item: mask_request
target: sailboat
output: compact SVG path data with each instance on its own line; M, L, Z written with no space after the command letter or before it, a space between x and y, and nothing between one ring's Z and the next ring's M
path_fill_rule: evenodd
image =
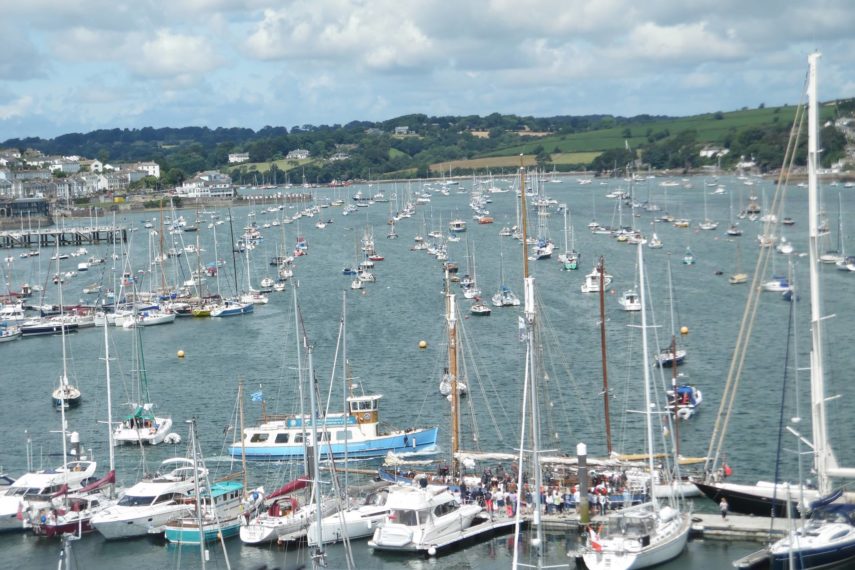
M817 133L818 118L816 88L816 67L820 54L814 53L809 56L808 123L808 199L811 319L811 348L810 369L814 467L817 475L818 495L823 498L811 504L813 511L810 521L805 525L790 531L787 536L769 545L766 555L772 570L796 569L800 570L851 567L855 562L855 505L851 505L851 496L841 505L842 490L832 494L831 478L855 479L855 468L839 467L828 437L828 422L826 414L825 376L823 330L823 315L820 298L819 211L817 181L817 164L818 160ZM788 496L799 489L792 490L788 486L779 490Z
M645 568L677 558L685 548L691 524L690 513L682 512L675 506L661 505L656 495L652 477L655 472L653 443L654 435L651 393L650 367L646 364L647 346L647 321L645 305L645 284L642 245L638 244L638 260L641 303L642 354L645 361L642 367L643 371L645 396L645 413L649 468L651 476L651 502L621 510L609 524L609 528L614 530L609 536L601 537L592 528L589 532L589 539L581 557L589 570L619 569L630 570Z
M678 379L682 378L683 374L677 374L677 365L671 365L671 389L666 392L669 408L677 419L686 420L690 419L702 403L703 395L700 389L684 382L678 383ZM668 274L669 307L671 331L671 342L669 348L660 352L657 356L657 362L662 368L668 360L679 364L685 357L686 351L677 348L677 339L671 262L669 257L667 268ZM675 429L676 455L679 455L679 423L675 423ZM696 493L696 489L689 484L690 489Z
M547 219L549 214L547 205L541 203L537 205L538 213L538 230L534 254L534 259L538 260L550 258L554 250L554 244L549 236Z
M67 372L66 322L62 319L63 305L63 287L60 282L59 287L60 324L63 366L62 374L59 380L59 386L53 390L52 395L53 405L58 409L62 409L79 406L82 398L80 390L69 382ZM59 273L59 256L57 253L57 270ZM57 241L57 252L59 246Z
M842 201L841 195L838 191L838 216L837 239L837 245L836 249L831 249L820 255L819 258L820 262L826 264L839 264L846 260L845 245L843 230Z
M518 306L520 305L520 301L516 294L506 285L503 267L503 254L500 248L500 278L499 289L491 298L492 304L497 307Z
M563 208L564 224L564 252L558 255L558 259L562 266L562 270L574 270L578 269L579 254L575 249L575 239L572 241L574 242L572 246L568 246L568 219L569 209L565 204ZM572 223L570 226L570 235L573 235Z
M137 401L129 404L132 411L115 428L113 439L116 444L146 444L155 445L163 442L169 437L173 422L171 417L155 415L152 401L149 391L147 375L144 358L142 336L142 327L136 327L134 348L136 365L135 373L136 377ZM181 438L176 435L169 439L175 443Z
M477 282L475 262L474 247L468 239L467 241L467 249L468 273L460 281L460 285L463 289L463 294L466 299L474 299L481 296L482 292Z
M731 284L742 284L746 283L748 279L748 275L741 270L741 249L740 242L736 241L736 249L735 272L728 277L728 282Z
M708 217L707 202L707 193L705 189L706 188L702 188L703 199L704 203L704 220L698 224L699 229L704 230L713 230L717 229L719 224Z

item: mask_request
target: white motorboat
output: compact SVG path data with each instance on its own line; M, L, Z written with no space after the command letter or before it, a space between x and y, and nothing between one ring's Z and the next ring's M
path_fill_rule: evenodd
M319 526L315 521L310 524L307 531L307 538L309 546L313 546L323 543L332 543L340 541L346 537L350 540L372 536L377 527L384 522L389 512L389 508L386 504L389 490L384 482L383 487L378 489L375 485L359 504L350 508L341 510L322 519L320 526L320 536L318 530Z
M73 491L82 488L85 484L95 473L97 466L96 461L68 461L64 466L24 474L7 487L5 493L0 496L0 531L24 528L22 520L18 518L18 513L31 509L50 508L52 496L65 487ZM73 443L78 434L72 433L71 438Z
M154 476L144 479L128 489L117 504L96 514L90 523L107 539L117 539L141 536L162 531L163 526L169 522L192 512L193 504L182 501L192 496L194 488L194 473L197 469L190 458L171 458L162 462L158 471ZM204 477L207 471L199 465L199 477Z
M641 302L637 290L633 289L624 292L618 302L622 307L624 311L631 312L641 311Z
M591 272L585 276L585 281L580 288L583 293L595 293L600 291L600 274L599 270L596 266ZM607 290L611 287L612 278L611 274L605 273L603 276L603 289Z
M392 488L389 492L386 504L389 510L386 520L374 533L368 544L372 548L380 550L415 551L430 551L440 545L453 542L462 538L466 530L481 512L482 508L476 504L460 504L447 487L428 485L426 479L421 479L425 484L419 487L403 486Z

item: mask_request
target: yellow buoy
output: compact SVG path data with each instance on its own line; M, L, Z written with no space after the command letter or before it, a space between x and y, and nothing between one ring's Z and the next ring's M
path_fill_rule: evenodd
M418 345L420 349L425 349L429 346L428 345L427 341L423 340L421 340Z
M184 358L185 356L185 352L182 350L178 350L177 353L177 357L180 358Z
M689 328L686 326L682 326L680 329L681 336L682 335L687 335L689 332Z

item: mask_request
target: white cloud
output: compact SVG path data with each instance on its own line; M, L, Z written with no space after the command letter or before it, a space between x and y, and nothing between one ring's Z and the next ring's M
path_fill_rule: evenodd
M435 45L412 18L408 11L409 3L378 1L352 4L344 1L302 4L296 3L280 10L269 9L264 11L263 17L246 40L246 48L249 54L262 60L280 60L333 61L339 65L358 65L370 70L406 69L420 66L432 57Z
M154 78L172 78L183 83L215 69L221 64L220 58L208 39L200 36L178 34L168 30L159 30L154 38L144 41L139 48L138 58L130 62L131 69L140 76Z
M34 102L33 97L28 95L24 95L6 103L0 104L0 120L7 120L16 117L23 117L32 109Z
M633 58L652 60L663 63L674 62L708 62L716 60L730 60L746 57L747 53L746 47L731 31L721 34L711 31L705 21L665 26L650 22L645 22L634 27L617 50L630 50ZM612 49L612 56L616 55Z

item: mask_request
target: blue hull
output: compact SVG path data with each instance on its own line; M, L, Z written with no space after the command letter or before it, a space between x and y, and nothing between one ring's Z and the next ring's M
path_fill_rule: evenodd
M196 529L185 529L170 527L165 528L164 535L167 541L178 544L197 545L200 543L200 532ZM206 543L217 540L220 532L224 538L229 538L238 534L240 529L239 521L234 523L224 525L219 529L212 527L205 526L203 531L204 535L204 539Z
M216 316L219 317L224 317L235 316L252 313L254 311L254 307L251 303L247 307L243 308L226 309Z
M346 450L348 458L362 458L383 457L390 451L397 453L425 451L431 451L436 445L438 427L413 431L405 434L381 436L371 440L359 442L348 442ZM258 448L246 447L245 452L247 460L274 460L297 459L302 458L304 454L304 445L282 445ZM329 451L335 459L345 458L345 446L343 442L322 446L321 459L329 457ZM241 457L242 449L240 445L231 445L228 451L234 457Z

